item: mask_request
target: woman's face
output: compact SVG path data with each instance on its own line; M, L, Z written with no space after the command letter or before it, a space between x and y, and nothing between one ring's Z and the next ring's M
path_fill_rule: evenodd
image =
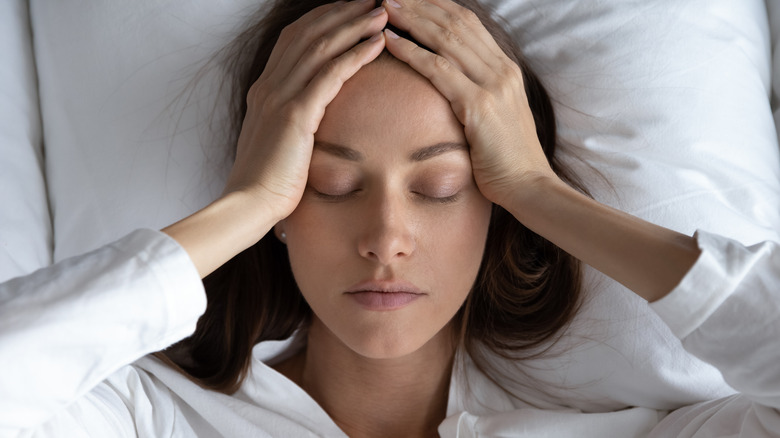
M466 140L461 126L452 111L449 102L424 78L397 60L383 56L350 79L327 109L316 136L307 189L296 211L277 227L277 233L285 232L292 269L299 288L323 327L354 352L369 358L394 358L415 352L446 327L466 298L476 278L484 250L492 204L482 196L474 182Z

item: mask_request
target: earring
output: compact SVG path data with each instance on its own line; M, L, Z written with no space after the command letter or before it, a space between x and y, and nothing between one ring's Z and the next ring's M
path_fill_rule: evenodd
M286 241L287 235L285 234L287 233L283 231L282 233L281 231L280 237L283 242Z

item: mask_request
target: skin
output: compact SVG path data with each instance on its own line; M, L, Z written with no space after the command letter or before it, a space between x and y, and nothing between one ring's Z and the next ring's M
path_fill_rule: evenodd
M447 102L424 77L388 55L363 68L347 82L326 111L316 135L307 188L296 210L276 227L277 236L284 234L297 284L315 314L306 352L278 369L306 390L350 436L415 436L422 430L435 435L435 426L443 419L454 347L451 320L466 299L479 269L486 240L492 205L475 186L464 131ZM366 280L409 281L425 294L398 310L369 310L343 292ZM346 156L332 145L348 148L361 159Z
M163 230L182 245L203 277L258 240L282 220L293 252L305 249L306 217L321 219L316 225L351 236L336 246L349 261L344 281L337 275L315 306L322 309L312 328L312 348L282 371L305 387L344 430L356 436L378 434L393 425L383 419L403 420L401 436L430 436L445 414L447 371L437 364L451 362L451 351L435 329L449 312L443 310L421 335L408 340L395 336L411 318L398 311L398 317L363 317L360 311L344 310L368 331L365 335L352 333L334 305L341 298L336 291L362 275L408 275L423 288L428 286L419 272L400 261L412 247L412 257L431 249L421 241L409 246L436 213L404 196L409 187L379 170L375 161L391 149L377 149L371 140L349 146L366 148L366 172L371 183L353 207L369 214L374 228L357 226L346 231L336 223L322 223L329 207L306 197L310 171L322 164L313 144L329 104L339 95L345 83L385 49L429 81L448 103L469 145L469 156L474 183L484 198L507 209L518 221L583 261L613 278L650 302L669 294L693 264L700 253L693 238L646 222L593 201L568 187L552 172L542 152L524 92L521 71L503 53L472 13L448 0L395 0L372 12L372 0L319 6L284 30L266 68L248 95L248 112L238 142L237 158L222 196L202 210ZM388 21L405 30L436 53L430 53L384 29ZM361 250L361 240L375 243L373 248L404 243L405 251ZM308 270L314 279L324 276L302 260L292 261L298 277ZM401 161L392 160L394 170L407 176ZM370 383L400 377L391 386ZM397 268L388 270L388 259L396 256ZM314 301L315 286L303 287ZM330 366L315 368L306 364L327 362ZM392 81L373 81L393 88ZM299 205L308 215L293 213ZM405 409L407 403L420 409Z
M524 92L520 68L507 58L473 13L447 0L416 1L412 0L393 0L385 3L391 23L404 30L437 53L428 52L386 30L386 49L428 79L449 100L456 115L463 125L469 143L475 179L482 193L493 202L502 206L524 225L584 262L606 274L650 302L661 299L677 285L699 256L700 252L693 238L647 222L594 201L570 188L555 175L544 158Z
M315 138L319 145L342 145L362 155L359 162L340 156L326 146L315 146L309 174L309 186L296 210L276 228L285 231L290 260L298 286L318 317L353 350L366 357L377 358L399 357L416 351L446 325L463 303L477 275L487 236L491 207L474 182L464 134L448 103L425 79L400 62L383 58L364 68L349 81L328 108ZM408 281L425 293L405 308L392 311L368 311L344 291L365 280ZM444 149L420 162L410 158L416 150L447 143L456 144L458 149Z

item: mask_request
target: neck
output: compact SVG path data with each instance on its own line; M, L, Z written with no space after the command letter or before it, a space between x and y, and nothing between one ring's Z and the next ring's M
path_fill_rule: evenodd
M286 364L280 364L279 371L298 384L321 406L349 437L361 437L403 436L407 437L438 436L437 428L446 415L449 384L455 350L448 326L417 351L403 357L388 359L372 359L361 356L342 343L315 317L309 332L306 350Z

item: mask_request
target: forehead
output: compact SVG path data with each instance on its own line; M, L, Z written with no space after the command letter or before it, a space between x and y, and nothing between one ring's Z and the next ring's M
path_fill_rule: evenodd
M356 148L378 143L409 149L444 141L465 141L461 125L452 111L450 104L433 86L429 81L404 63L388 55L384 55L365 66L346 82L339 93L327 108L317 134L318 140L330 142Z

